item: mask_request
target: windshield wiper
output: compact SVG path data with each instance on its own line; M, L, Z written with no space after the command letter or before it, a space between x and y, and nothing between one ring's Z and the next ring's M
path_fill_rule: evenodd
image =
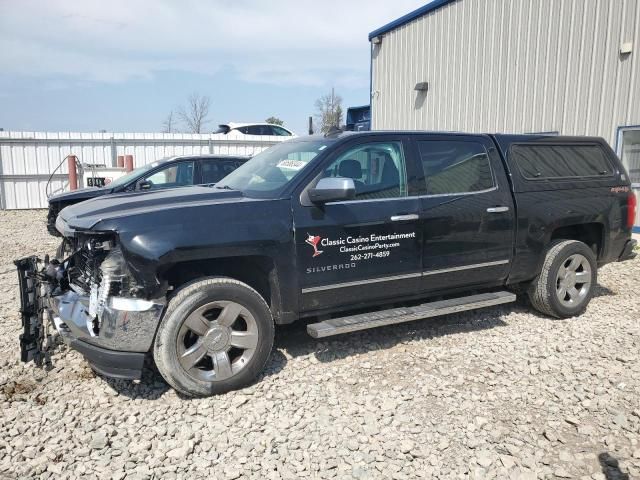
M215 185L215 188L229 190L236 190L234 189L228 185Z

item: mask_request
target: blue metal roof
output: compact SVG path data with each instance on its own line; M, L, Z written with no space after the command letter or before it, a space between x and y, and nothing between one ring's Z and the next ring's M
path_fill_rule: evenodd
M369 33L369 41L374 37L379 36L390 31L410 22L418 18L438 9L447 4L457 0L434 0L429 3L385 25Z

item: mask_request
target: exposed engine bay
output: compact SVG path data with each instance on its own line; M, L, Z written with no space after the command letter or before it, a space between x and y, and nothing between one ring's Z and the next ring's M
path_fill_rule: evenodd
M105 348L136 351L146 351L153 337L155 327L162 311L163 302L158 303L136 298L140 290L129 270L122 252L115 239L96 235L87 235L64 239L73 253L61 261L57 259L50 260L46 255L43 260L33 256L15 261L19 275L22 309L21 361L26 362L33 361L40 366L51 364L50 352L56 332L75 349L74 343L80 341ZM137 317L140 322L136 325L130 323Z

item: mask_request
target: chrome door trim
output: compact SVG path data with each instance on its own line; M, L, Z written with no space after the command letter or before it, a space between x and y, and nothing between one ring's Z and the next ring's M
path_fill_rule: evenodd
M407 274L383 277L347 282L310 287L301 289L303 294L339 288L349 287L382 282L408 279L425 276L452 272L480 268L489 267L507 264L511 261L508 260L500 260L496 261L488 262L477 264L466 265L444 269L426 271Z
M421 277L423 272L416 272L414 273L383 277L341 283L324 285L305 288L301 289L303 294L332 289L348 287L357 286L373 283L407 279L412 278Z
M477 264L473 264L454 267L442 269L425 271L423 273L424 276L446 273L465 270L480 268L496 266L510 263L509 260L499 260L497 261L488 262Z

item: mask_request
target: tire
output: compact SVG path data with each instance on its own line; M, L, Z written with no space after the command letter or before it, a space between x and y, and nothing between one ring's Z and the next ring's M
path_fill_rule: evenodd
M156 365L163 378L176 390L187 396L200 397L214 395L241 388L251 383L263 369L269 357L273 344L275 327L269 307L259 293L242 282L227 277L217 277L194 281L182 287L170 300L157 332L153 354Z
M555 240L548 248L541 271L537 278L531 283L527 292L531 303L535 309L544 314L558 318L567 318L579 315L585 310L593 294L593 290L597 281L597 261L594 252L585 244L579 241L571 240Z

